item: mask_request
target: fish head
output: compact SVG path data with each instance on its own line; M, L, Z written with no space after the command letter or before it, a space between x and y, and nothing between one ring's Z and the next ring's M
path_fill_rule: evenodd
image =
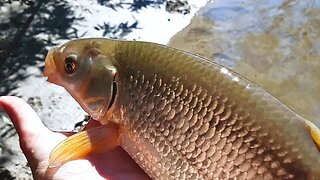
M115 82L116 69L113 62L113 55L110 53L103 53L99 41L96 39L82 39L70 41L57 48L54 48L49 51L45 60L44 76L46 76L48 81L61 86L65 88L68 92L93 119L98 120L104 116L111 105L115 97Z

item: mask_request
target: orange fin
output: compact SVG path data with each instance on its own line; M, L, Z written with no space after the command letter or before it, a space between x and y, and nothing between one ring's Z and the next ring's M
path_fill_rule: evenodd
M320 151L320 131L318 127L311 122L307 120L305 120L306 123L310 134L312 138L316 144Z
M116 147L120 144L119 132L118 127L115 123L108 123L107 125L103 125L87 130L82 131L71 136L67 138L56 146L50 153L49 162L49 167L53 167L61 165L69 161L82 158L91 153L99 153L114 149Z

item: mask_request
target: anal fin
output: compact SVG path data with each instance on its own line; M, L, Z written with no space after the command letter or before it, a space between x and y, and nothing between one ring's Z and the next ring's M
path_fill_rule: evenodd
M310 134L313 140L317 146L320 151L320 130L316 125L311 122L307 120L305 120L307 126Z
M49 167L53 167L61 165L69 161L82 158L91 153L99 153L114 149L116 147L120 144L119 132L119 128L117 124L110 122L109 124L103 125L90 129L79 132L67 138L56 146L50 153L49 162Z

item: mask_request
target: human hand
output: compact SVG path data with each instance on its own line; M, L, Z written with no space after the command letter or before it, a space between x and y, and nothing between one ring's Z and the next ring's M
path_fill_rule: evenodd
M54 132L45 127L41 120L29 105L19 98L10 96L0 97L0 105L7 113L12 121L20 139L20 146L27 159L35 179L80 179L109 179L113 180L124 179L126 180L131 179L150 179L146 173L138 166L124 150L120 147L108 152L101 154L96 154L90 155L84 159L71 161L57 168L48 168L49 155L52 149L60 142L67 137L71 135L71 133L66 133ZM91 120L86 128L94 127L99 125L99 123Z

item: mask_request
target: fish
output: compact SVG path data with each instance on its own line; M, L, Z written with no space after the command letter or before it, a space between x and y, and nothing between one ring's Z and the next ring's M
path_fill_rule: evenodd
M301 117L288 107L264 89L231 70L204 57L171 47L149 42L117 40L102 38L86 38L69 41L59 47L50 50L45 60L45 68L43 74L47 77L48 81L61 86L68 92L93 119L99 121L102 125L96 128L82 131L61 142L50 154L49 166L58 166L74 159L80 159L91 153L109 151L120 145L152 179L293 179L320 179L320 158L319 154L320 136L319 128L311 122Z

